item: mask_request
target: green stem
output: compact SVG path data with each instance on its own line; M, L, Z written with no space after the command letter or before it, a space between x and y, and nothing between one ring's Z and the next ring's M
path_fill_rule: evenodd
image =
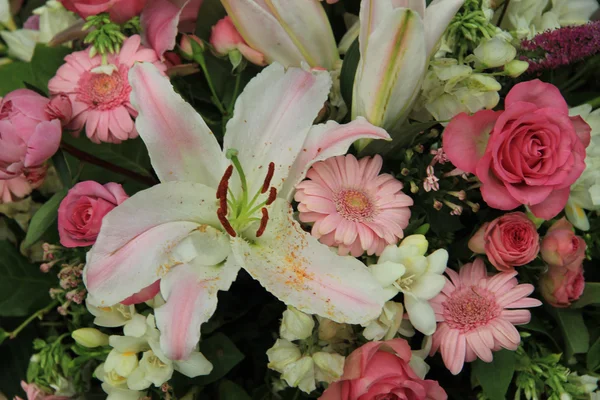
M587 102L587 104L589 104L591 105L593 109L600 107L600 97L597 97Z
M238 156L234 156L232 157L231 158L232 162L240 177L240 179L242 187L242 203L240 204L244 205L247 204L248 197L247 199L248 192L247 183L246 179L245 174L237 157ZM240 207L241 211L242 207Z
M10 339L13 339L36 318L40 318L44 315L49 312L59 304L58 300L55 300L44 308L39 310L33 314L14 330L10 334Z
M230 103L227 110L228 116L230 116L233 114L233 110L236 102L239 90L241 78L241 73L236 74L236 79L233 93L231 102Z
M199 64L204 74L213 97L212 100L215 105L224 116L227 112L219 98L217 94L211 78L206 65L204 57L202 54L194 56L195 61Z

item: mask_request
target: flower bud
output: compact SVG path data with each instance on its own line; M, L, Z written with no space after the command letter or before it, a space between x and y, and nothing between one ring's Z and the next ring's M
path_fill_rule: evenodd
M401 248L407 246L416 246L418 255L423 255L427 252L428 246L428 242L424 235L415 234L404 238L398 247Z
M315 378L315 365L312 357L308 356L305 356L286 367L281 377L287 382L290 387L296 387L306 393L309 393L316 389Z
M509 63L505 65L504 70L507 75L513 78L515 78L519 76L528 70L529 66L529 63L525 61L517 60L513 60L509 62Z
M213 47L217 55L222 56L227 56L231 53L237 53L242 55L251 62L257 65L266 65L266 63L264 55L258 51L250 47L245 41L236 28L229 16L226 16L215 24L212 28L210 39L210 43ZM231 56L232 61L236 60L238 56L234 54L233 59Z
M301 352L297 346L289 341L284 339L278 339L274 345L274 346L268 349L266 353L269 361L268 366L269 368L282 373L286 366L299 360L301 356Z
M63 126L69 123L71 119L72 115L72 107L71 102L68 96L64 94L60 94L53 97L47 105L46 108L46 112L51 119L59 119Z
M564 308L570 306L572 302L578 300L584 290L585 282L583 275L583 269L581 265L575 270L568 269L562 266L549 266L548 271L540 276L539 283L539 289L544 299L551 305L558 308Z
M317 381L330 383L337 380L342 376L344 368L345 357L337 353L317 352L312 355L315 366L315 376Z
M541 244L541 253L543 260L551 266L560 266L575 271L580 268L585 257L586 244L582 237L575 235L572 224L564 218L562 218L551 226Z
M489 68L493 68L502 66L508 63L514 59L516 55L516 50L514 46L502 39L497 37L494 37L480 44L473 52L478 61L486 67Z
M182 35L179 46L180 50L180 54L187 60L192 60L196 54L197 55L203 52L205 47L204 43L201 39L194 35Z
M93 328L81 328L73 331L71 335L74 340L80 345L87 348L93 348L108 345L108 336L97 329Z
M281 337L290 341L297 340L302 340L308 338L312 333L315 324L312 316L304 313L292 307L288 307L288 309L283 313L283 317L280 329L280 335Z

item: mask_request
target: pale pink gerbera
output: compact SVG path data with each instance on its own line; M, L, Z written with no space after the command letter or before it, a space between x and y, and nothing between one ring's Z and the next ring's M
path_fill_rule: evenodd
M402 192L403 184L389 174L378 175L382 166L381 156L363 158L359 161L352 155L334 157L314 164L308 172L307 179L299 184L296 188L295 200L299 202L299 217L302 222L313 222L312 235L328 246L337 246L339 255L351 254L356 257L364 253L380 255L387 245L397 243L403 236L403 230L408 224L411 215L409 206L413 205L413 200Z
M478 358L486 362L491 362L493 358L492 351L497 351L503 348L515 351L520 343L520 336L514 325L528 324L531 317L530 311L520 309L538 306L542 304L539 300L527 297L535 288L530 284L517 284L516 271L504 272L488 277L483 259L479 258L475 262L464 265L458 274L449 268L445 270L450 278L441 293L429 302L437 315L438 327L433 336L432 355L440 348L444 363L451 373L457 375L462 369L465 361L470 362Z
M108 64L103 66L101 55L90 58L88 50L75 52L65 57L66 63L59 68L55 77L50 80L48 85L51 95L67 94L72 104L72 118L66 128L79 133L85 125L87 136L95 143L105 142L116 143L138 136L132 117L136 117L137 113L130 103L129 98L131 90L128 80L128 72L135 62L152 62L164 71L167 67L160 62L154 50L142 47L140 35L135 35L125 40L119 54L107 56Z

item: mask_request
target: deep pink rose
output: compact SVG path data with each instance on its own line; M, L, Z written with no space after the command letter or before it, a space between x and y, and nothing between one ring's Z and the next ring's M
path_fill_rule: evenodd
M474 252L480 254L486 254L491 264L495 266L499 271L510 271L516 266L521 266L527 264L535 259L540 249L539 236L535 225L523 212L515 212L506 214L488 223L485 223L471 239L468 244L470 249Z
M590 143L590 127L579 117L569 117L567 104L557 87L537 80L516 84L505 98L505 111L479 111L472 116L462 113L453 118L445 130L443 137L443 147L447 156L454 165L463 171L475 174L482 183L481 191L483 198L490 207L503 210L511 210L521 205L528 205L535 216L544 219L551 219L563 210L569 196L571 186L585 169L585 149Z
M562 308L570 306L572 302L578 299L583 292L585 284L582 265L580 263L575 269L569 269L563 266L550 266L547 272L540 277L540 291L545 300L551 305L555 307Z
M146 3L146 0L59 0L68 10L76 13L84 19L90 16L106 12L108 12L112 21L121 24L140 14Z
M100 230L103 217L128 198L121 185L114 183L109 183L102 185L94 181L85 181L77 184L71 189L61 203L58 210L58 228L61 244L66 247L83 247L93 245Z
M0 103L0 179L9 179L19 177L30 169L41 167L44 163L56 153L60 144L62 131L60 121L51 117L46 111L49 100L33 91L25 89L19 89L7 94Z
M344 373L340 379L330 385L320 398L322 400L369 400L392 399L430 400L447 400L447 395L437 382L432 380L424 380L418 377L409 365L412 350L405 339L394 339L383 342L370 342L362 346L350 354L345 361Z
M226 56L231 52L237 50L247 59L254 64L262 66L266 64L265 58L263 54L249 46L240 34L229 16L226 16L215 24L212 28L210 42L219 56Z
M586 244L583 238L575 234L572 224L563 217L563 218L553 224L547 232L541 243L541 255L545 262L552 266L558 266L573 270L577 270L585 258Z

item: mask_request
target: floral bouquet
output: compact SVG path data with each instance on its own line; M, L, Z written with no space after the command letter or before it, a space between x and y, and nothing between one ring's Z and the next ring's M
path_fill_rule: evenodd
M0 0L0 399L10 399L407 400L600 399L600 270L593 265L600 256L600 110L600 3L594 0L132 0Z

